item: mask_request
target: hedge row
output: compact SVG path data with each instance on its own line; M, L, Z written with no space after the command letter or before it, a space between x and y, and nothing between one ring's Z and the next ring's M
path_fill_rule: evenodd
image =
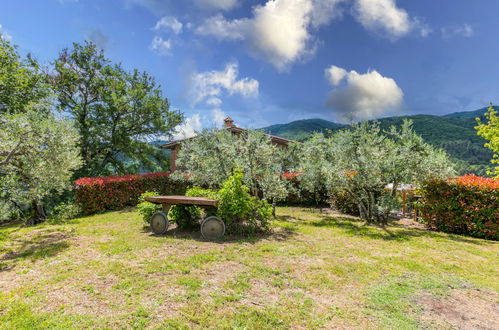
M428 182L422 187L421 192L423 198L418 204L418 208L420 212L421 220L431 228L437 230L445 232L467 235L475 237L497 240L499 239L499 180L477 177L473 175L468 175L447 181L437 180Z
M102 177L82 178L75 181L75 189L76 201L80 206L85 215L112 210L118 210L128 206L134 206L138 203L138 199L141 194L147 191L154 191L162 195L184 194L189 187L184 183L178 181L174 181L169 178L170 172L160 172L138 175L131 175ZM287 204L303 204L312 205L316 204L317 196L313 196L309 193L300 190L299 186L298 177L303 173L284 173L283 177L293 183L294 188L285 201L281 202ZM320 196L321 203L328 199L324 196Z
M139 196L146 191L154 191L164 195L184 194L186 190L185 184L176 182L170 179L168 172L159 172L139 175L111 176L107 177L82 178L75 181L75 193L76 201L80 206L84 214L89 214L111 210L118 210L128 206L136 206Z

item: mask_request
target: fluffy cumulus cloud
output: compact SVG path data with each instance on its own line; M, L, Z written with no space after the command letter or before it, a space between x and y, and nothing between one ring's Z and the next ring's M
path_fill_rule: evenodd
M199 6L203 8L211 9L226 10L224 11L229 10L235 7L239 4L237 0L194 0L197 4Z
M179 125L175 129L173 135L174 140L182 139L192 137L196 135L200 132L202 128L201 117L198 113L194 115L187 118Z
M219 39L244 40L253 54L267 60L281 70L313 51L312 42L314 38L311 33L311 29L316 28L328 22L337 15L336 7L344 0L270 0L263 5L259 5L253 8L253 17L247 18L227 20L221 14L208 19L195 30L198 34L214 36Z
M216 128L220 128L222 127L224 123L224 119L227 117L224 111L219 108L216 108L211 111L212 123L212 125Z
M341 82L347 75L349 73L344 69L333 65L331 66L325 70L326 77L333 86L338 86Z
M469 38L473 36L474 35L474 31L471 25L467 24L462 24L464 25L458 25L454 26L444 27L441 30L442 38L446 40L456 37L462 37Z
M361 75L355 71L347 71L339 67L331 66L325 70L326 77L335 88L330 93L326 104L336 113L338 120L344 123L381 117L385 115L399 111L403 104L403 92L399 87L394 79L383 76L374 70Z
M407 11L398 7L395 0L355 0L354 9L354 14L356 18L363 27L371 31L384 34L393 39L399 38L404 36L415 30L418 30L422 36L427 36L430 32L429 27L423 23L419 18L411 18Z
M164 16L158 21L153 29L157 31L162 30L170 30L176 34L178 34L182 32L183 24L174 17L170 16Z
M171 53L172 45L170 40L164 40L163 38L159 36L155 36L150 46L151 50L152 50L163 56L167 56L171 55Z
M220 106L222 102L221 102L220 98L224 93L230 95L237 94L246 97L254 97L258 96L259 90L259 82L255 79L246 77L238 79L238 64L234 62L226 65L225 70L215 71L210 71L202 73L196 73L191 76L191 88L192 104L195 105L203 101L212 106Z

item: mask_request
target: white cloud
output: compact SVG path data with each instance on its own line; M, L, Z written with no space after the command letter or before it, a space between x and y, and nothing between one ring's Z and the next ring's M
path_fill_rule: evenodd
M224 119L227 117L225 113L220 108L217 108L213 109L211 114L213 123L215 128L220 128L222 127L224 123Z
M201 131L202 127L201 121L201 117L198 113L194 115L187 118L179 125L175 129L173 135L173 139L175 140L187 138L195 136L199 132Z
M202 8L213 9L225 10L226 11L231 9L239 5L238 0L195 0L196 4Z
M244 78L238 79L238 63L228 63L223 71L212 71L201 73L195 73L192 77L192 84L191 88L192 100L193 105L205 100L213 105L218 105L222 104L220 98L225 90L229 95L238 94L244 97L254 97L258 96L259 88L259 82L255 79L246 77Z
M336 86L340 84L342 80L346 77L348 73L345 69L332 65L332 66L326 69L325 71L326 77L333 86Z
M220 98L214 97L210 97L206 102L206 104L216 107L220 107L222 103L222 100Z
M445 27L441 29L442 38L446 40L450 39L454 37L464 37L469 38L473 36L474 35L474 31L472 26L468 24L462 24L464 25L460 25Z
M0 23L0 37L7 41L10 41L12 38L12 36L4 30L2 25Z
M337 67L332 66L326 70L326 74L332 85L337 86L346 78L345 85L332 90L328 96L327 105L332 108L337 115L340 122L347 123L352 120L356 121L377 118L387 114L399 111L402 107L404 93L399 87L394 79L383 76L376 71L369 71L364 74L360 74L355 71L345 72L344 76L342 69ZM330 72L336 72L332 76Z
M396 39L404 36L415 30L419 30L421 35L424 37L428 35L430 31L429 27L419 19L410 17L406 10L397 7L396 0L355 0L354 11L354 15L361 25L368 30L375 32L380 32L388 35L389 38Z
M182 32L183 24L174 17L170 16L164 16L158 21L153 29L157 31L159 30L168 29L172 31L176 34L178 34Z
M246 41L249 49L254 55L265 59L281 70L286 69L289 65L314 51L311 43L313 39L310 29L328 23L333 17L337 16L337 5L345 0L269 0L263 5L253 7L253 17L231 20L226 20L221 14L208 19L196 29L197 33L204 35L211 35L219 39L237 40L241 39Z
M159 54L164 56L168 56L171 55L171 50L172 46L170 40L165 40L161 37L157 36L156 35L152 41L150 48L154 51L155 51Z
M197 27L198 28L194 31L198 34L203 35L207 35L212 36L220 40L228 39L229 40L237 40L244 39L249 28L250 22L248 19L243 19L227 20L220 14L207 18L203 24Z

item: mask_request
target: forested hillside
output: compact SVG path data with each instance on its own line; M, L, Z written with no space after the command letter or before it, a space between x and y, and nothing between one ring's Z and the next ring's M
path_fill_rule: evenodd
M397 117L390 117L379 119L382 127L387 128L392 125L400 125L404 119L409 119L413 121L414 125L414 130L420 135L429 143L435 146L443 148L447 151L456 162L461 173L474 173L480 175L484 175L486 171L490 166L490 161L492 157L492 152L484 147L485 140L476 134L475 126L477 117L482 117L488 108L483 108L476 111L458 112L442 116L426 115L403 116ZM274 125L263 128L266 133L300 141L305 140L316 132L321 132L325 133L346 127L348 126L321 119L307 119L290 122L292 123ZM495 107L497 111L499 107Z

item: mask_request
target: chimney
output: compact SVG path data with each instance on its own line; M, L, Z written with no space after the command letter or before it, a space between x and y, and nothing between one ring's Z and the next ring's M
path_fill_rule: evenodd
M234 126L234 120L232 118L228 117L224 119L224 126L225 128L229 128Z

